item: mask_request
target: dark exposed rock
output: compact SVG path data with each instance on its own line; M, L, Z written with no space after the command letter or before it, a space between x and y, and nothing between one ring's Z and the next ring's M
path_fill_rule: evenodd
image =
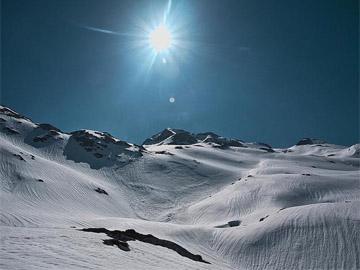
M41 136L37 136L33 138L33 141L36 142L45 142L49 140L47 139L54 138L49 134L48 134Z
M98 153L94 153L94 156L97 158L101 158L104 156L102 154Z
M0 114L2 114L13 117L19 119L24 119L32 121L30 119L23 116L10 109L6 107L0 106Z
M236 147L247 147L240 142L240 141L233 139L227 139L222 141L221 140L221 144L224 146L231 147L229 146Z
M187 145L194 144L198 142L194 136L194 135L186 131L182 131L184 132L179 132L175 134L171 137L172 139L172 141L168 144L173 145Z
M38 182L43 182L45 181L41 179L37 179Z
M269 217L269 215L266 215L266 216L259 219L259 222L261 222L265 220L265 219Z
M121 231L117 230L111 231L104 228L86 228L81 231L99 233L104 233L108 236L115 240L120 242L108 241L108 244L113 244L117 245L117 243L122 242L134 241L136 240L147 243L164 247L175 251L180 255L188 258L192 260L205 263L210 264L210 263L202 259L201 255L197 255L190 252L184 248L174 242L168 240L160 239L150 234L145 235L137 232L135 230L131 229L125 231Z
M24 161L26 160L19 154L13 154L13 156L18 158L19 160Z
M98 187L98 188L95 189L95 191L101 194L109 195L108 194L104 189Z
M232 220L234 221L229 221L228 224L230 227L235 227L240 225L241 221L239 220Z
M310 176L312 175L308 173L304 173L301 175L306 176Z
M6 121L6 120L0 117L0 123L5 123Z
M225 224L219 225L214 227L217 228L223 228L236 227L240 225L241 223L241 221L239 220L232 220L234 221L230 221Z
M169 129L164 129L162 132L158 133L147 139L143 142L143 145L147 145L160 143L161 142L171 136L174 135L174 131L168 128Z
M60 130L53 126L49 124L39 124L29 133L28 133L24 139L24 142L37 148L45 147L54 143L58 142L60 140L64 140L61 136Z
M272 148L268 148L260 147L259 149L266 151L270 153L274 153L275 152Z
M116 145L125 147L130 145L126 142L124 141L118 141L114 143L116 144Z
M115 246L114 245L118 247L120 249L124 251L130 251L130 250L129 246L127 242L125 242L115 239L107 239L103 240L103 242L105 245Z
M71 138L74 138L81 146L86 147L92 147L96 146L96 141L97 143L98 138L89 133L85 132L87 131L77 131L70 133L72 134Z
M268 144L260 142L258 144L265 147L265 148L272 149L272 146Z
M223 149L228 149L229 147L223 145L219 145L216 144L211 146L214 148Z
M76 131L69 133L72 135L71 138L77 141L80 145L84 147L101 149L109 147L108 146L108 144L112 144L116 145L120 147L129 147L132 145L124 141L118 140L111 136L109 133L105 132L104 133L95 131L94 133L100 136L98 137L90 133L85 130L78 130L80 131ZM141 146L136 146L142 150L146 150Z
M323 144L326 144L326 142L322 140L318 139L308 138L304 138L302 139L296 144L297 146L304 145Z
M200 143L215 143L214 147L225 149L232 146L235 147L246 147L240 140L232 139L228 139L220 136L212 132L208 132L195 134L189 132L181 129L173 129L167 128L161 132L156 134L149 138L144 141L143 145L159 144L178 145L190 145Z
M44 123L37 125L44 130L48 131L52 131L61 132L61 130L55 127L50 124Z
M238 140L234 139L229 139L222 137L219 136L215 137L208 136L201 142L208 143L213 143L218 144L213 146L218 148L225 149L226 149L230 147L247 147Z
M197 139L202 141L206 139L207 138L219 138L220 136L212 132L203 132L205 133L200 133L196 134L196 137Z
M100 143L101 142L97 142L99 143L97 144L103 148L107 148L108 146L108 145Z
M16 130L8 127L3 127L3 130L7 133L13 135L19 134L20 133Z
M54 136L58 136L61 134L59 132L54 130L50 130L49 133L50 135Z
M145 148L122 141L121 141L113 137L108 133L104 132L82 130L70 132L71 135L64 149L64 154L67 159L77 162L83 162L89 164L91 168L96 169L114 166L123 167L139 158L143 156L143 152L146 152Z
M183 149L183 147L181 146L175 146L175 149Z
M156 151L155 154L162 154L171 155L175 155L167 151Z

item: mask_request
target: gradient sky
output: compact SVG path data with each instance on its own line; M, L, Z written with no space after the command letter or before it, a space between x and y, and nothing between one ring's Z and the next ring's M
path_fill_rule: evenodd
M333 143L348 145L359 142L359 28L359 9L357 0L306 0L302 1L224 0L173 1L168 18L181 34L184 46L175 49L165 65L159 56L151 67L147 48L138 46L137 37L111 34L89 30L89 27L105 29L110 31L140 35L140 28L160 20L168 1L72 0L2 0L1 18L2 60L1 103L39 122L51 123L65 131L70 131L84 128L110 132L115 136L131 142L140 143L149 136L167 127L181 128L194 132L212 131L224 136L269 143L275 146L293 145L302 137L322 138ZM174 103L169 102L170 97L176 98Z

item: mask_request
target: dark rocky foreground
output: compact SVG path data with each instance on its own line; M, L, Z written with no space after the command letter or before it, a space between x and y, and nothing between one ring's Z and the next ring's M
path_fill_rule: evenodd
M192 260L205 263L210 264L210 263L202 259L201 255L197 255L190 252L184 248L177 244L173 242L168 240L160 239L150 234L145 235L137 232L133 229L129 229L125 231L121 231L117 230L111 231L104 228L85 228L80 231L99 233L104 233L113 239L107 239L103 241L104 244L109 245L114 245L118 246L121 250L126 251L131 251L127 242L136 240L147 243L164 247L173 250L183 257L186 257Z

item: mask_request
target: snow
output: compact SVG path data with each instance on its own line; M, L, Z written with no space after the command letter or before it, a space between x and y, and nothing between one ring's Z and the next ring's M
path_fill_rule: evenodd
M315 140L315 144L305 144L267 152L265 144L241 142L242 147L219 148L216 143L202 142L179 146L165 136L158 142L141 147L112 138L109 134L86 130L81 132L88 134L95 143L91 145L99 153L104 153L103 157L89 158L95 151L85 151L80 144L74 144L74 134L54 133L43 142L34 143L33 138L50 132L27 118L19 116L0 107L0 117L5 120L0 122L0 269L7 269L248 269L360 269L360 199L359 144L350 147L334 145ZM102 241L107 235L78 231L89 227L104 227L110 230L134 229L143 234L150 234L176 243L212 264L206 264L190 260L169 249L137 241L129 242L130 252L124 252L114 246L103 245ZM20 134L9 134L4 127L15 129ZM174 136L177 130L168 130L167 136ZM77 158L69 158L68 149ZM108 194L96 192L103 189ZM110 153L114 159L108 159Z

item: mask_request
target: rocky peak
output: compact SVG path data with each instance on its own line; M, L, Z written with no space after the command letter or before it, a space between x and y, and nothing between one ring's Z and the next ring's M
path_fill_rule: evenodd
M181 129L173 129L167 128L161 132L156 134L149 138L144 141L143 145L152 145L156 144L161 145L165 144L168 145L190 145L198 143L208 143L221 148L226 148L231 146L238 147L245 147L243 143L239 140L235 139L229 139L218 135L212 132L207 132L195 134Z
M312 138L304 138L302 139L296 144L297 146L304 145L322 144L326 144L326 141L320 139Z

